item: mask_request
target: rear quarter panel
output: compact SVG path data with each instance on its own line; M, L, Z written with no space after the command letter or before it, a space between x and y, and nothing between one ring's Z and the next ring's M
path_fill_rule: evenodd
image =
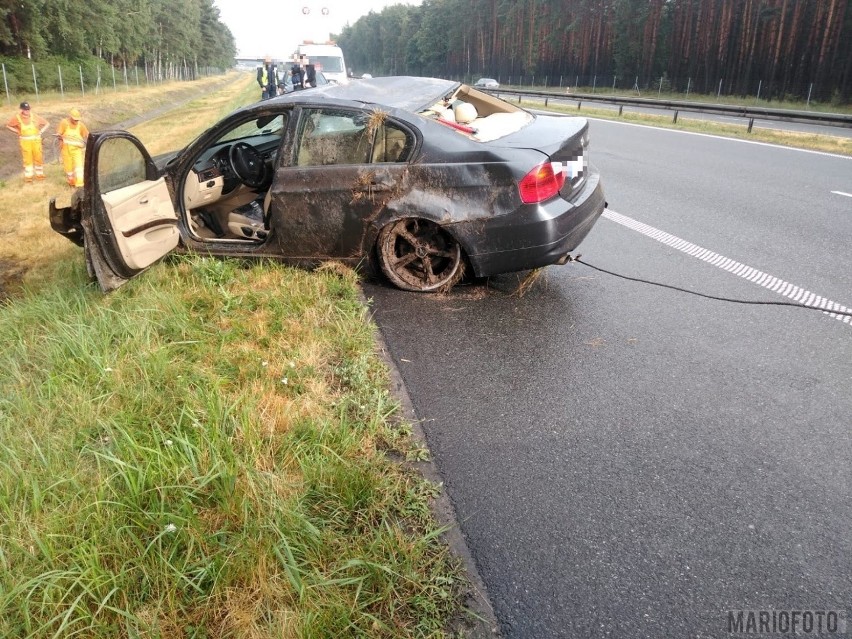
M475 222L512 214L522 206L518 191L518 181L534 166L545 159L544 153L531 149L507 148L495 144L475 141L439 123L424 118L412 124L422 133L418 152L403 172L395 190L385 196L379 213L364 238L364 253L371 254L379 230L388 223L400 218L417 217L430 220L440 224L456 237L467 253L480 251L479 243L485 239L477 232L478 226Z

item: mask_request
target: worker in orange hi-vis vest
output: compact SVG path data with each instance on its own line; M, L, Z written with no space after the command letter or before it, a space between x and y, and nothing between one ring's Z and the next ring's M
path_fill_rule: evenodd
M19 113L12 117L6 124L6 128L18 135L23 162L25 182L30 183L34 179L41 180L45 179L43 165L42 140L41 135L48 128L49 124L44 118L32 113L28 102L21 102Z
M69 117L62 120L57 128L56 135L60 137L61 143L61 151L66 179L71 187L84 187L84 155L86 142L89 132L81 120L81 113L76 107L70 110Z

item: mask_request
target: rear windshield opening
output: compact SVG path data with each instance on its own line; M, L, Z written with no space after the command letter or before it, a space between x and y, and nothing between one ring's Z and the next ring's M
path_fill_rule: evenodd
M461 134L483 142L497 139L518 131L533 120L534 116L522 108L491 95L477 90L467 85L461 85L454 94L435 104L420 114L425 116L460 125L453 128Z

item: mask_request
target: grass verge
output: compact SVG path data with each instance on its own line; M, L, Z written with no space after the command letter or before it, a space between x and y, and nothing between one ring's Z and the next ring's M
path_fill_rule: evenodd
M359 299L356 277L346 268L327 268L312 274L273 264L251 265L192 256L158 266L112 295L104 296L88 280L78 259L60 281L6 304L0 315L0 334L8 337L0 362L0 637L442 637L449 618L458 611L461 582L458 568L441 543L427 503L437 488L389 459L387 452L409 453L408 431L393 424L397 403L389 396L387 372L374 353L374 330Z

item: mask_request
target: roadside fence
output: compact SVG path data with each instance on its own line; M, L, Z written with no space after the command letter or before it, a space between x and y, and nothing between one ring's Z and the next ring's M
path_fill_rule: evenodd
M474 82L481 77L494 77L502 86L537 89L559 89L567 92L597 95L618 94L623 95L627 92L635 97L660 98L664 96L679 94L687 99L694 94L715 96L718 101L731 96L738 99L753 98L755 102L778 101L804 102L810 108L812 101L835 102L839 96L821 96L815 83L811 82L781 86L756 78L744 86L729 79L719 78L712 81L705 79L699 80L693 77L670 78L666 75L649 77L634 76L626 77L613 74L588 75L570 74L550 75L540 74L494 75L468 73L453 79L468 83Z
M751 133L756 119L780 122L793 122L852 128L852 114L844 114L772 108L757 106L717 104L680 100L667 100L622 96L582 94L576 93L568 94L552 91L539 91L501 88L485 90L500 97L508 94L516 96L519 104L524 97L543 100L546 107L549 101L565 103L569 101L576 102L578 111L582 108L583 102L608 103L619 107L618 115L621 116L625 107L661 109L673 112L673 123L677 123L679 112L706 113L748 119L748 132Z
M210 67L200 67L186 61L164 65L153 63L128 67L125 63L119 66L103 63L72 66L68 64L49 65L42 63L13 61L1 63L6 102L11 105L18 95L35 95L35 102L39 101L42 92L59 92L64 99L66 93L86 94L91 93L96 95L106 91L130 90L131 86L137 87L169 81L191 81L202 77L225 74L225 69Z

